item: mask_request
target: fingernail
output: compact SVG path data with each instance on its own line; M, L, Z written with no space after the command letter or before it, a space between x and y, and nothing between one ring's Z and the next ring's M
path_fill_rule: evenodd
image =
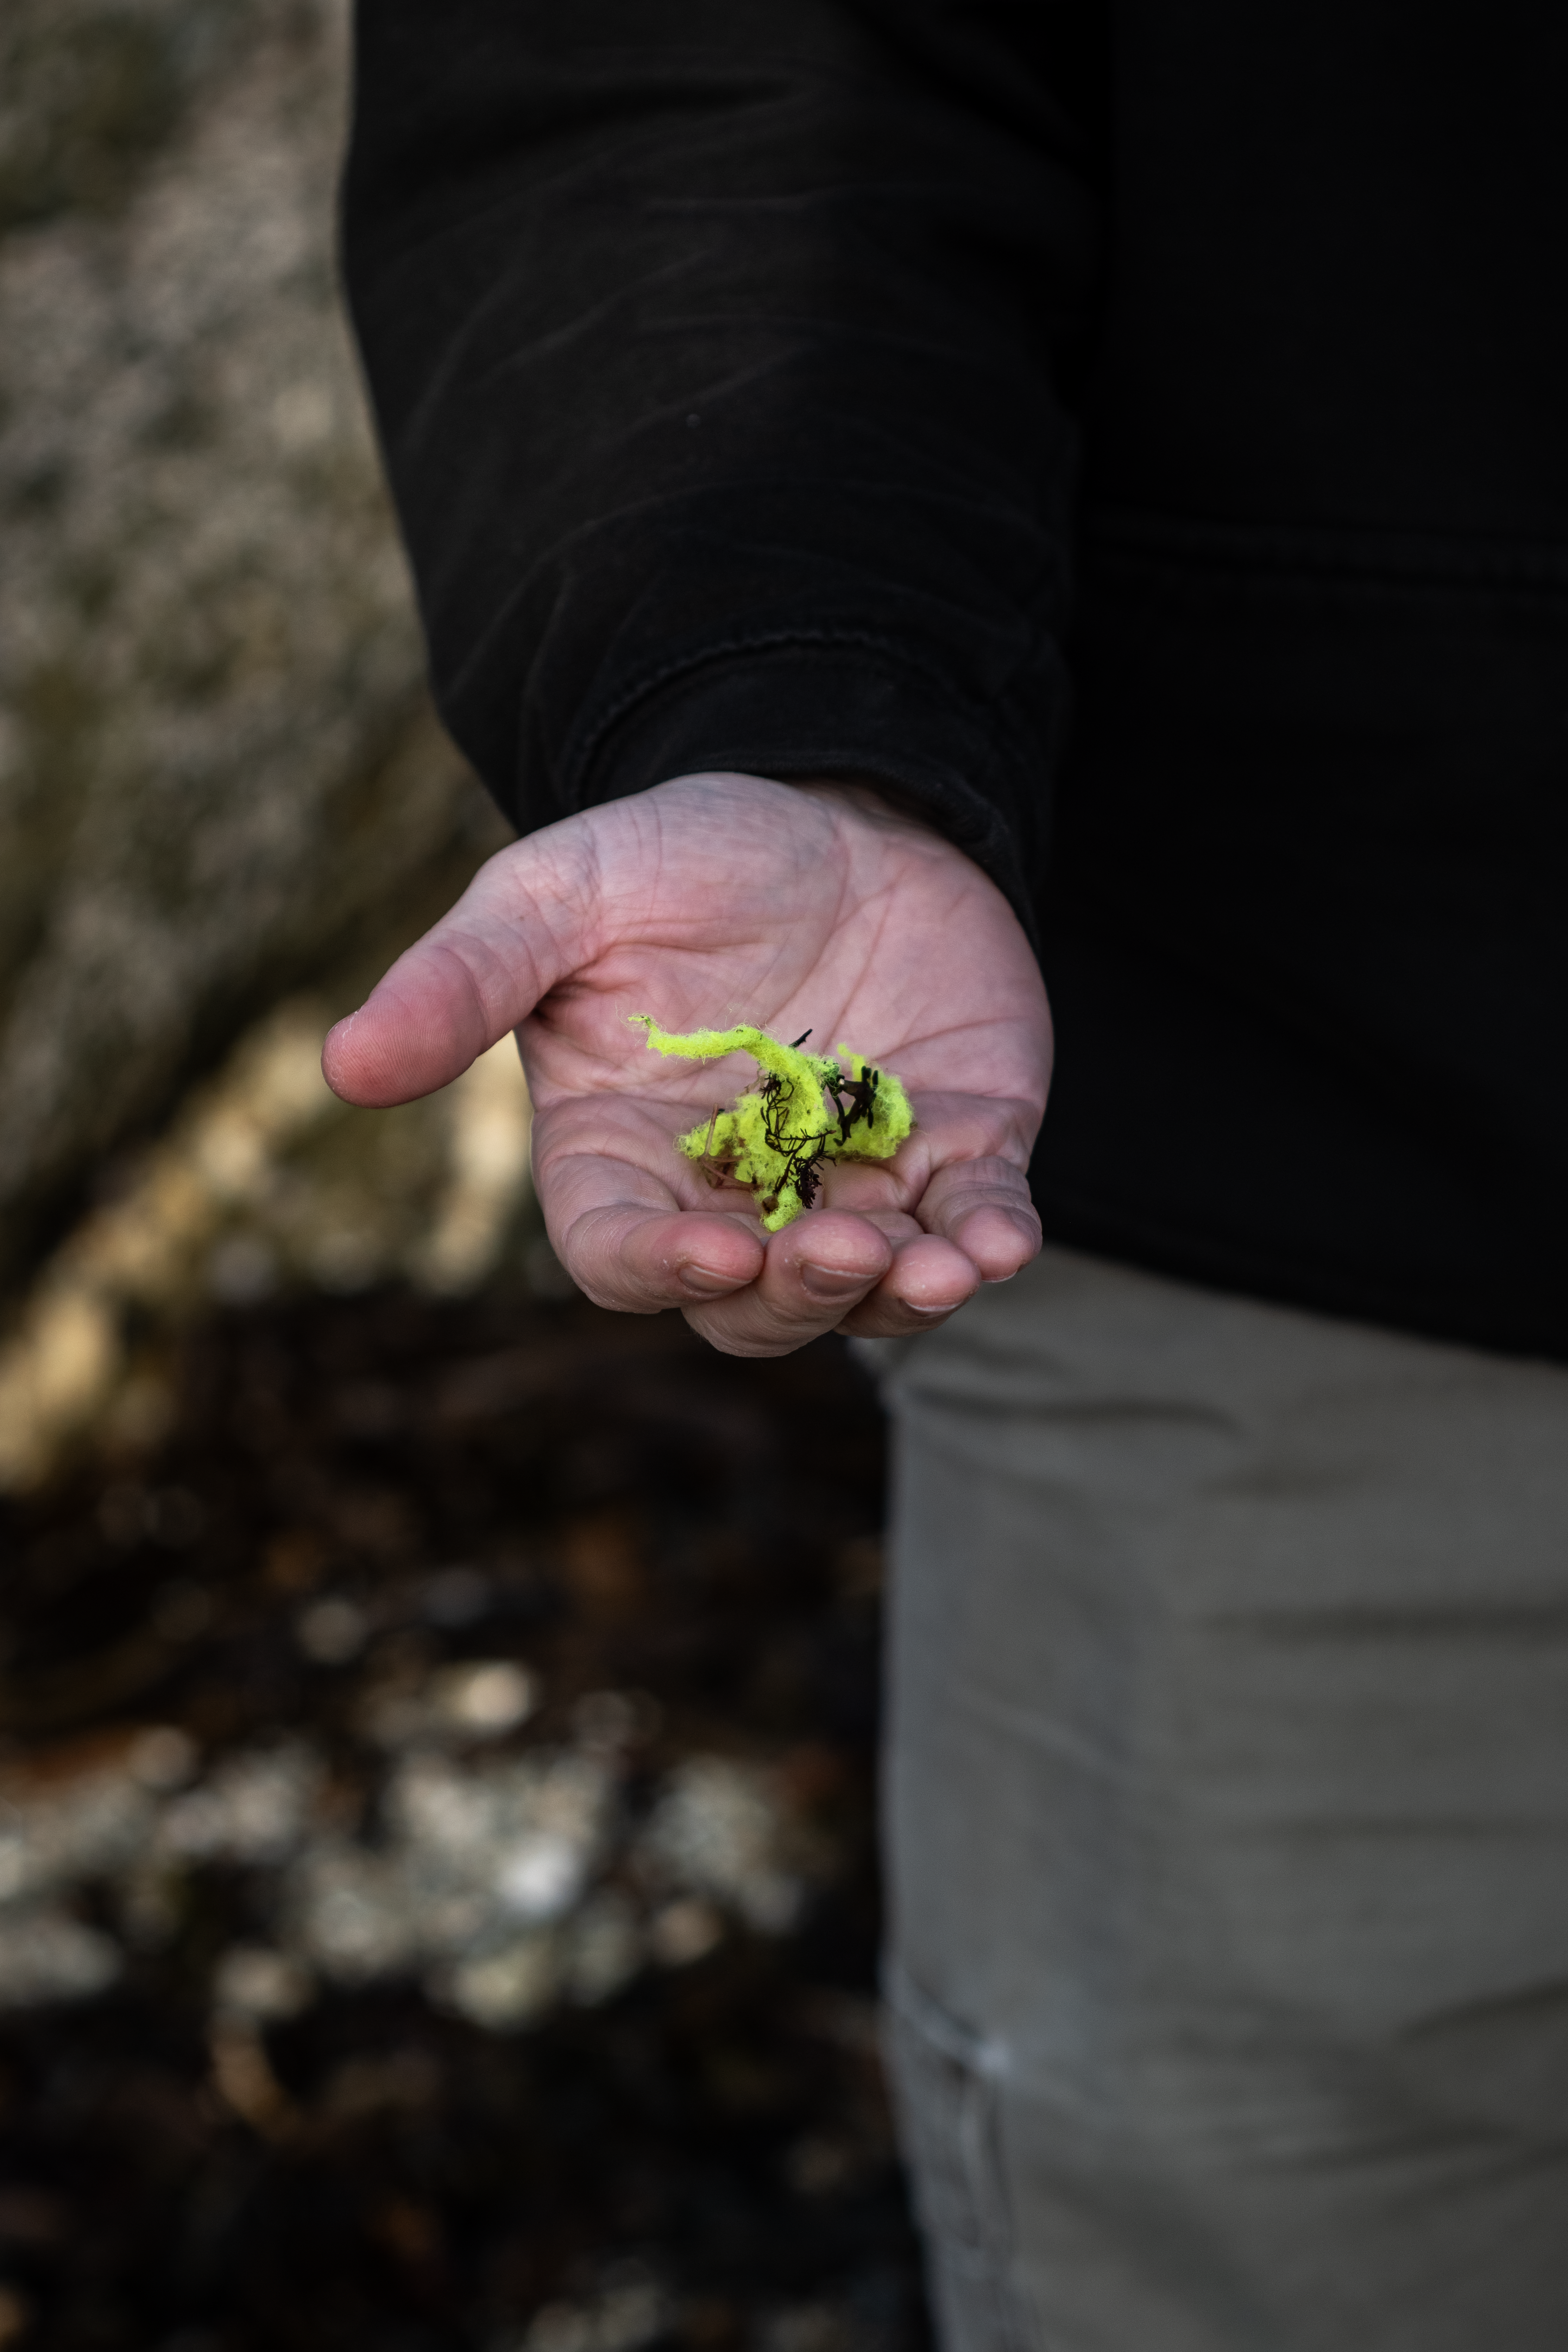
M870 1277L802 1262L800 1269L802 1286L810 1297L824 1301L834 1301L867 1287Z
M679 1268L679 1277L683 1287L695 1297L712 1297L729 1292L740 1286L734 1277L697 1265L686 1264Z

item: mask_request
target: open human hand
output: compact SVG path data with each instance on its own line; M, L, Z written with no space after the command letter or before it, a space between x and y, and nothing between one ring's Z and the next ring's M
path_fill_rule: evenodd
M487 862L455 907L394 964L362 1007L329 1034L322 1064L333 1090L353 1104L384 1108L444 1086L508 1030L516 1028L534 1106L534 1175L553 1247L575 1282L600 1305L643 1314L675 1306L719 1349L743 1355L783 1354L829 1328L884 1337L932 1327L986 1282L1006 1279L1033 1258L1041 1236L1026 1182L1029 1155L1044 1110L1052 1045L1038 963L1005 898L972 862L946 841L854 786L785 786L752 776L706 773L588 810L504 849ZM756 1077L747 1056L706 1065L662 1060L647 1051L629 1015L648 1013L669 1031L752 1023L789 1038L808 1028L822 1052L841 1038L904 1081L916 1127L891 1163L833 1165L821 1205L769 1236L747 1194L716 1191L674 1147L678 1135Z

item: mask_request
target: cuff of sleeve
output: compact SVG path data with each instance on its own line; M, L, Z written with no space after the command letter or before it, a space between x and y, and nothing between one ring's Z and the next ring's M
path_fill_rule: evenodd
M879 786L962 848L1006 895L1032 941L1038 937L1031 881L1043 825L1048 761L1007 740L992 714L967 708L894 656L861 645L799 643L717 654L647 689L602 722L573 762L567 793L574 809L625 797L678 775L707 772L745 772L778 779L844 779Z

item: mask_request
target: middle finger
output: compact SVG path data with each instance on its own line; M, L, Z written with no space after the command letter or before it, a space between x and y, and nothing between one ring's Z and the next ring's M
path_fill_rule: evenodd
M818 1211L800 1219L768 1242L762 1273L754 1284L727 1297L682 1308L692 1327L723 1352L768 1357L788 1352L836 1327L886 1275L894 1261L894 1245L885 1233L865 1217L841 1212Z

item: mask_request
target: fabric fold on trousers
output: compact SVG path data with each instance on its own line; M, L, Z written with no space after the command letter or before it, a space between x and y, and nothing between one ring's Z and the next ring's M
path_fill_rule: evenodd
M1568 1373L1218 1295L1051 1249L1025 1276L980 1297L940 1333L883 1351L898 1439L888 1778L893 2050L951 2352L992 2352L1016 2324L1042 2352L1558 2352L1568 2326ZM988 2303L973 2293L977 2252L995 2281Z

